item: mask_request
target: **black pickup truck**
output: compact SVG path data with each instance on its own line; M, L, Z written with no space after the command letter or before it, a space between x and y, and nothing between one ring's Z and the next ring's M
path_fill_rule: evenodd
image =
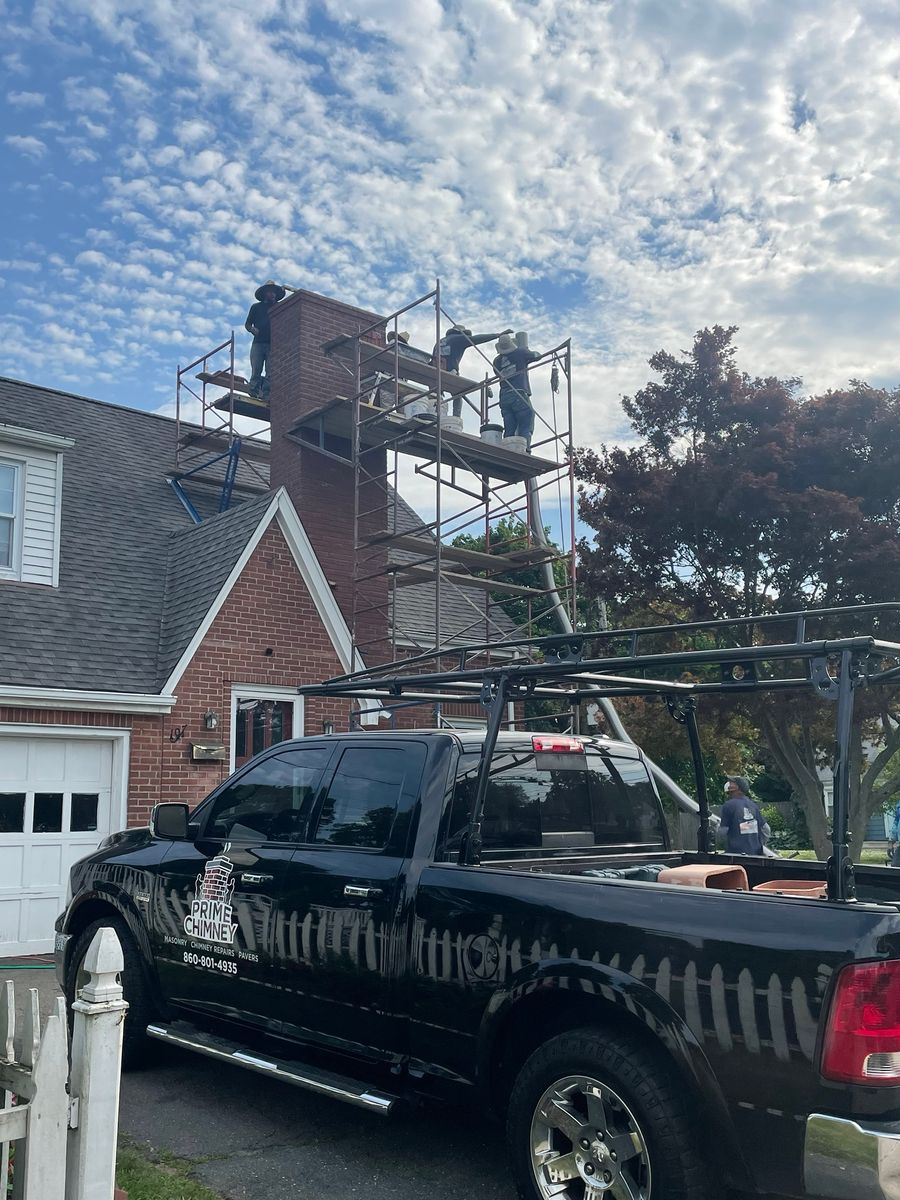
M475 1103L505 1119L511 1166L521 1196L530 1200L713 1200L729 1187L748 1193L859 1200L900 1198L900 879L888 868L851 866L840 826L846 767L838 760L835 854L828 864L721 855L702 839L698 851L673 851L653 776L641 751L631 744L594 737L503 730L510 697L544 694L529 682L529 664L484 669L463 658L453 673L395 670L387 686L370 672L335 682L329 695L469 697L467 680L476 680L489 713L486 730L363 731L285 742L248 763L189 814L186 805L158 805L149 828L116 834L71 870L72 899L57 925L57 968L70 1001L95 928L112 923L125 948L126 1058L134 1063L157 1038L386 1114L399 1099ZM798 638L796 656L812 664L805 682L823 692L831 679L840 727L859 681L879 682L890 644L859 638L825 644ZM564 653L545 647L534 676L564 684L576 699L595 689L605 658L574 660L571 644ZM685 722L703 677L686 684L651 681L633 664L607 691L674 694ZM762 664L748 645L732 661ZM749 687L748 673L728 666L731 681Z

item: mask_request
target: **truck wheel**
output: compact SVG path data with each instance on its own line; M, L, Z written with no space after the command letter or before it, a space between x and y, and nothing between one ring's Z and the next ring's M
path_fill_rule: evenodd
M113 927L117 933L123 952L124 969L121 980L125 999L129 1005L124 1024L123 1049L123 1069L130 1069L141 1066L146 1060L150 1042L146 1035L146 1026L155 1018L137 946L125 923L118 917L111 916L91 923L78 936L70 956L67 972L65 992L71 1027L73 1018L72 1005L79 989L88 982L88 975L84 968L84 960L96 932L102 927Z
M530 1056L515 1081L508 1111L507 1132L514 1175L521 1200L652 1200L701 1200L708 1195L688 1111L679 1097L678 1083L655 1056L628 1035L606 1034L599 1028L580 1028L554 1037Z

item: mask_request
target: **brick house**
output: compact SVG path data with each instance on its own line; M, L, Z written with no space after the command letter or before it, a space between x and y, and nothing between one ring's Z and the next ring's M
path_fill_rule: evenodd
M299 444L290 434L298 416L347 384L321 352L322 343L375 317L303 291L279 305L273 322L271 482L241 469L230 509L218 514L216 488L198 486L191 498L204 521L196 525L169 484L175 458L176 423L168 418L11 380L0 380L0 955L45 951L64 895L69 865L116 829L147 822L152 805L164 799L195 803L252 754L287 737L321 733L325 722L345 730L350 716L346 702L301 700L295 688L350 669L352 473ZM392 616L427 641L433 584L403 589L404 612ZM389 641L383 604L375 604L370 619L368 664L384 658ZM384 601L387 587L382 578L371 585ZM379 723L377 711L359 717L364 724ZM401 506L401 516L415 524L415 514Z

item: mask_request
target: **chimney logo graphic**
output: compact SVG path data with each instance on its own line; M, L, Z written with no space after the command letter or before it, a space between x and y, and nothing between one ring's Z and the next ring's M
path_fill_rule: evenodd
M228 945L233 943L236 924L233 919L232 899L234 888L233 872L234 865L224 852L208 861L202 873L197 876L194 896L189 914L184 919L183 926L188 936L199 940Z

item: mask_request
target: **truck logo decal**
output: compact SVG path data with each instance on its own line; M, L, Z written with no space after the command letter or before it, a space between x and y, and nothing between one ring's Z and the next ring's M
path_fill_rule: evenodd
M202 873L197 876L194 898L191 903L190 913L184 918L183 927L188 936L210 942L232 944L237 926L233 919L232 899L235 881L231 878L235 866L224 852L208 861Z
M465 963L469 974L479 980L489 980L497 973L500 960L499 946L493 938L484 934L476 936L469 941L464 950Z

